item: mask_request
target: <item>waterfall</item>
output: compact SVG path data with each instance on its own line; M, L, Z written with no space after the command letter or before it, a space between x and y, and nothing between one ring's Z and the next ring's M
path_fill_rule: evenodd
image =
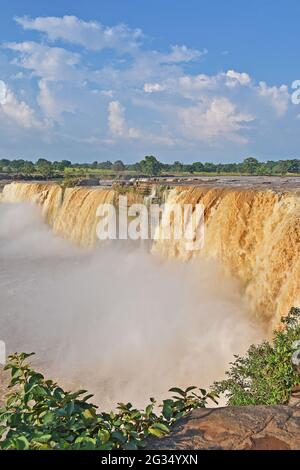
M163 191L163 197L168 203L191 204L202 203L205 209L205 240L203 249L200 253L186 252L180 240L157 240L151 250L168 258L178 258L185 261L200 256L219 260L222 264L243 286L248 303L254 315L266 321L272 328L277 325L281 316L287 313L291 306L300 304L300 228L299 224L300 208L299 194L295 191L284 191L229 188L179 187ZM12 183L3 187L2 202L22 202L26 201L38 204L41 208L44 218L57 234L76 243L86 247L96 243L96 227L97 223L96 210L100 203L116 203L118 196L117 192L111 189L97 188L69 188L64 191L58 184ZM133 202L141 199L140 195L129 192L129 199Z

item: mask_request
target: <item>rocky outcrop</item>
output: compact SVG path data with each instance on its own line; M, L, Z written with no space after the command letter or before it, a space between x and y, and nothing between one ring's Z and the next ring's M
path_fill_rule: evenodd
M214 449L227 450L300 450L300 408L288 406L247 406L243 407L232 407L209 409L201 409L193 411L190 415L182 419L174 426L171 434L161 439L152 439L148 441L147 449L164 450L194 450L203 449L210 450Z

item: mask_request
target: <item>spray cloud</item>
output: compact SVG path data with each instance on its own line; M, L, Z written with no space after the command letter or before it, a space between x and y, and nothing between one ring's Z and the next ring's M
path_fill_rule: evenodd
M134 245L111 242L92 249L80 249L54 235L43 221L38 207L26 204L2 204L0 206L0 292L1 298L0 339L5 341L8 352L17 351L36 351L40 368L69 387L85 387L96 395L95 400L103 406L113 406L119 401L130 401L141 407L151 395L158 398L166 397L168 388L175 386L199 385L204 387L221 378L234 354L244 353L250 344L261 339L263 334L258 324L250 318L239 285L225 275L214 261L199 260L188 263L163 260Z

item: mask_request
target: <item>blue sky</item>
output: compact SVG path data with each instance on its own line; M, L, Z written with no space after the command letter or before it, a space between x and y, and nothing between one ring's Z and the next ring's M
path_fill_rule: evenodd
M262 160L300 157L300 107L292 103L292 83L300 77L298 49L300 3L295 0L284 1L198 0L165 0L146 2L134 0L110 0L77 2L66 0L46 2L12 0L8 2L0 1L0 157L35 159L42 156L53 160L67 158L74 161L115 160L120 158L128 162L140 160L145 154L155 154L163 161L239 161L249 154Z

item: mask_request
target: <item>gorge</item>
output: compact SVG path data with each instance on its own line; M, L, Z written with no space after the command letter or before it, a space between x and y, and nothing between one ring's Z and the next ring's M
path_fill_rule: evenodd
M152 394L161 398L173 384L184 386L192 384L207 386L221 377L234 354L244 353L250 344L268 337L291 306L300 304L300 263L299 194L296 189L282 190L232 187L207 185L167 187L156 187L161 199L182 204L203 203L205 210L205 243L201 253L185 252L180 240L170 241L159 240L153 243L150 253L142 247L135 248L112 242L101 247L96 240L97 208L100 203L116 203L119 195L116 190L104 188L62 188L59 184L17 183L7 184L3 190L0 207L1 217L0 225L2 274L1 279L1 293L5 310L0 322L2 336L6 337L9 349L35 350L48 370L72 384L88 386L107 406L126 399L141 403ZM127 195L132 202L142 200L140 193L132 191Z

